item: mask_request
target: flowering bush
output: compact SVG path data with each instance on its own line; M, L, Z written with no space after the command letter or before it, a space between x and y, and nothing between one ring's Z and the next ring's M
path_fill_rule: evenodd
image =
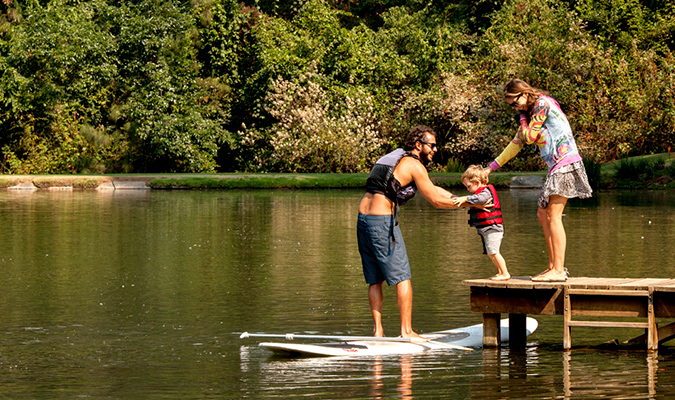
M260 160L260 169L270 168L287 171L300 172L363 172L370 168L374 159L381 153L380 149L384 143L379 130L380 123L374 109L372 96L359 89L344 95L329 92L318 83L322 77L316 73L309 72L296 82L289 81L279 77L274 81L272 90L268 96L266 110L278 121L263 132L253 130L240 132L243 145L252 144L260 138L268 137L271 148L269 159Z

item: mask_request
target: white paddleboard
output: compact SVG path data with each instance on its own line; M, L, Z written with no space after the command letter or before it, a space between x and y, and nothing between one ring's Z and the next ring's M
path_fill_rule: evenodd
M375 341L363 340L350 341L350 340L306 344L281 342L265 342L258 344L280 355L300 357L323 356L366 356L412 354L426 351L456 349L460 346L476 348L482 347L483 334L482 323L471 326L421 335L429 341L415 342L403 342L380 340ZM509 342L509 320L504 318L501 322L501 337L502 343ZM538 323L534 318L526 317L526 332L529 337L538 327Z

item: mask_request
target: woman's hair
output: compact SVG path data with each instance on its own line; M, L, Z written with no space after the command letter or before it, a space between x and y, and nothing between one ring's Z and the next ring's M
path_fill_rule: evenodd
M532 87L532 86L520 79L514 78L507 83L504 87L504 94L505 98L514 98L520 95L526 96L527 104L528 108L531 108L534 103L539 97L541 95L547 95L548 93L540 89Z
M423 125L419 125L412 128L409 133L404 144L404 150L409 151L414 149L416 142L425 142L425 134L428 133L435 136L435 132L430 128Z
M464 173L462 174L461 179L462 182L468 181L471 182L477 182L485 184L489 183L489 175L483 167L479 165L470 165Z

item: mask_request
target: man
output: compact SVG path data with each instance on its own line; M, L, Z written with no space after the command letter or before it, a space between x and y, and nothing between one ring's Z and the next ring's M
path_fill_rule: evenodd
M414 196L417 191L436 208L456 208L451 198L451 193L433 184L430 179L426 167L437 150L435 134L431 128L424 126L417 126L412 128L405 142L405 149L398 149L382 157L372 169L367 182L367 192L360 203L357 227L357 236L365 279L369 285L368 294L374 322L374 336L380 337L384 336L381 318L383 295L382 285L386 281L388 285L396 285L397 300L401 321L401 337L410 338L420 338L412 329L412 292L410 267L405 246L398 223L398 207Z

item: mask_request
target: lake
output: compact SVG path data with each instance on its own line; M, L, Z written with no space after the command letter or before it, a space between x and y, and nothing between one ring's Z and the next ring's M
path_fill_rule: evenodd
M239 339L240 332L370 335L372 324L356 241L355 225L361 190L288 191L284 190L190 191L1 191L0 196L1 239L0 256L0 398L108 398L217 399L302 398L320 399L435 398L668 398L675 390L675 341L665 344L656 356L643 351L606 351L595 346L612 339L626 340L643 332L632 330L581 328L574 331L573 351L562 351L562 316L536 316L540 328L529 338L526 351L492 350L429 352L415 355L350 359L285 359L257 346L258 339ZM675 192L610 191L587 200L570 200L563 219L568 237L567 268L574 277L674 278L675 264ZM490 277L495 272L463 210L435 210L419 196L401 208L400 222L412 267L413 327L419 334L481 323L481 315L469 311L469 291L461 280ZM506 230L501 250L512 276L534 275L546 267L548 256L536 212L537 190L501 190L500 194ZM384 327L389 337L400 334L394 288L385 288Z

